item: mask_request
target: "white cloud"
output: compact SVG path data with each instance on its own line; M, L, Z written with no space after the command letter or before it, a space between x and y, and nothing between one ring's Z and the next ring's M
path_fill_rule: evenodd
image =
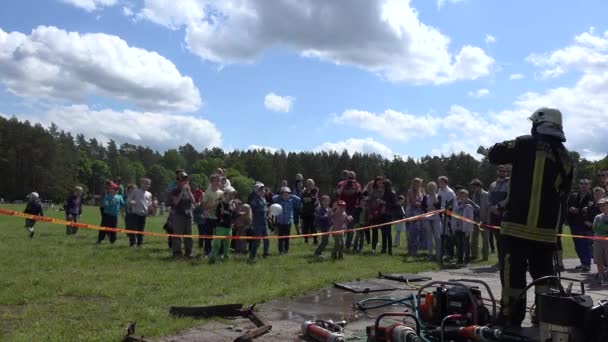
M406 141L418 137L435 135L441 119L430 116L418 116L411 114L403 113L390 109L382 113L378 114L360 110L351 110L344 111L341 115L334 118L333 122L340 124L356 126L362 129L375 132L389 139Z
M295 99L290 96L281 96L271 92L266 95L264 99L264 105L267 110L278 112L282 112L286 113L291 111L292 106Z
M134 12L133 11L130 7L124 6L123 5L122 10L123 14L128 17L130 17L134 16Z
M363 129L375 132L387 137L399 138L413 131L419 137L441 136L447 138L443 144L431 152L435 154L458 152L462 151L474 154L479 145L489 146L497 142L513 138L517 136L530 133L531 124L527 118L539 107L554 107L560 109L564 116L564 129L568 140L565 145L570 149L577 151L584 157L591 159L598 159L605 156L608 143L608 67L608 33L596 34L591 30L575 37L573 44L547 54L535 54L527 58L530 62L549 71L559 70L560 73L574 71L582 74L577 82L571 86L564 86L540 92L531 92L522 94L514 101L512 106L498 112L477 113L458 105L453 105L445 116L418 116L410 114L393 113L394 118L386 114L375 114L363 111L348 110L333 121L342 124L349 122ZM510 79L519 79L524 76L513 74ZM401 124L401 122L411 122L417 120L416 124Z
M260 151L264 150L270 153L274 153L280 150L279 149L270 146L258 145L257 145L253 144L248 146L247 150L256 150Z
M486 44L492 44L496 42L496 38L492 35L488 34L486 34L485 41Z
M471 97L480 98L489 95L490 91L488 89L482 88L483 89L479 89L476 91L472 91L468 92L468 95Z
M467 0L437 0L437 7L440 11L446 3L450 3L454 4L459 3L466 1Z
M69 32L55 27L39 26L28 35L18 32L7 33L0 28L0 80L12 94L24 97L40 99L57 99L81 102L90 96L100 96L136 105L146 110L163 111L193 111L199 109L202 103L199 91L190 77L181 75L173 63L157 53L130 46L119 37L100 33L85 33Z
M172 115L163 113L143 112L129 110L117 111L109 109L95 110L86 105L72 105L55 107L42 114L32 115L19 115L18 117L41 123L47 126L54 122L60 129L76 134L81 133L88 137L94 137L103 143L111 139L120 143L125 142L141 145L148 146L154 149L164 150L182 145L187 142L199 149L222 146L222 135L212 122L207 120L187 115Z
M510 80L519 80L524 78L525 77L524 75L519 73L514 73L516 74L511 74L509 77Z
M61 0L63 2L85 10L85 11L90 12L100 9L104 7L109 7L113 6L117 4L118 0Z
M608 69L608 30L602 36L594 35L594 30L590 29L589 31L575 37L575 43L563 49L560 49L547 54L532 54L526 59L536 66L543 68L542 77L557 77L564 73L571 71L579 71L588 74L592 74L605 73Z
M316 58L340 65L344 64L351 65L379 74L392 81L419 84L436 84L475 79L488 75L494 62L481 48L466 45L457 51L451 51L449 38L437 29L421 22L415 9L411 7L410 0L391 0L358 2L306 1L227 0L223 1L199 0L184 0L177 2L169 0L146 0L137 17L174 29L185 27L185 40L188 50L204 59L223 65L234 63L252 63L266 50L275 46L287 47L306 57Z
M352 138L344 141L334 142L325 142L312 150L316 152L323 151L333 151L341 153L345 150L351 155L355 153L370 154L378 154L391 160L395 155L392 150L380 142L376 141L373 138L359 139Z

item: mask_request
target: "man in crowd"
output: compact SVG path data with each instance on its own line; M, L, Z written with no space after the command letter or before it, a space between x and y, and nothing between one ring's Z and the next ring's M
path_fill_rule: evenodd
M598 172L599 182L599 186L608 192L608 169L606 169Z
M346 216L354 216L358 206L361 195L362 189L361 185L356 180L356 173L353 171L347 171L346 180L339 182L337 189L337 200L345 201ZM348 232L346 235L346 239L345 246L347 251L350 251L352 242L354 236L354 232ZM347 229L353 229L355 224L354 220L347 221Z
M204 235L210 236L214 234L218 222L218 218L216 215L216 209L218 204L222 197L223 193L221 186L221 176L217 174L214 174L209 177L209 184L207 189L204 194L202 203L203 209L203 214L205 219L204 226ZM212 246L212 240L208 238L203 239L199 239L199 248L202 248L202 255L207 256L210 254Z
M265 187L263 183L257 182L254 186L254 190L249 197L248 204L250 205L252 212L252 232L255 237L268 237L267 216L268 207L265 198ZM255 262L258 248L260 244L260 240L252 240L249 249L249 262ZM267 238L263 240L263 257L266 258L269 254L269 241Z
M151 185L151 180L148 178L141 178L139 182L139 188L131 190L127 197L127 204L131 209L125 220L127 224L127 229L143 232L145 228L146 220L149 210L149 208L152 204L152 195L148 190ZM143 234L128 234L131 248L137 243L137 247L141 247L143 243Z
M302 219L302 234L312 234L316 233L316 229L314 221L315 217L315 211L318 205L319 201L319 192L317 188L313 179L308 179L301 197L302 203L301 211ZM318 239L316 235L312 238L314 245L318 245ZM303 242L308 243L308 237L305 237Z
M474 179L470 184L470 196L473 201L480 208L474 212L475 222L489 223L489 195L487 191L483 190L483 183L478 179ZM480 235L482 242L482 260L487 262L489 251L489 233L487 229L483 229L479 225L475 225L471 237L471 258L474 260L478 258L479 252L479 241Z
M76 186L64 202L63 208L65 213L66 221L74 222L78 222L79 218L82 213L82 196L83 188L79 186ZM66 228L66 235L72 235L77 233L78 229L77 227L68 225Z
M585 209L593 203L593 196L590 187L590 181L586 179L581 179L579 182L579 192L572 194L569 198L567 206L568 207L567 222L573 235L584 236L592 236L594 232L585 225ZM589 272L591 265L591 252L592 240L583 238L573 238L576 252L581 264L574 269L584 272Z
M177 175L177 185L170 194L171 203L173 208L173 220L172 224L173 228L173 233L179 235L192 235L192 211L195 200L189 184L189 178L185 171ZM182 256L182 239L184 246L184 254L186 257L190 257L192 252L192 239L190 238L172 237L172 241L171 244L174 258Z
M497 165L497 180L492 183L489 188L489 198L490 204L489 208L490 212L490 224L495 226L500 227L505 209L508 202L510 181L509 174L509 165ZM501 248L499 239L500 231L495 229L491 229L489 237L491 252L495 253L494 242L495 241L499 257L499 265L501 258Z
M477 151L489 158L490 164L512 164L513 168L509 191L509 200L506 204L500 235L503 261L499 267L503 283L500 315L497 322L507 327L520 327L526 312L526 298L522 292L526 286L526 272L528 268L534 280L555 274L554 261L557 244L557 231L560 220L560 205L569 192L573 174L573 167L568 151L563 144L566 140L562 123L562 114L558 109L542 108L532 114L530 119L533 123L530 135L520 137L494 145L489 151L482 147ZM543 293L549 289L550 283L545 282L536 285L536 293Z
M438 196L441 200L441 209L453 210L453 208L456 197L455 191L448 186L449 181L447 176L440 176L437 180L438 188L439 186ZM453 236L451 233L451 224L449 219L447 219L447 215L443 215L443 224L441 233L441 253L438 254L450 258L454 258L454 245Z

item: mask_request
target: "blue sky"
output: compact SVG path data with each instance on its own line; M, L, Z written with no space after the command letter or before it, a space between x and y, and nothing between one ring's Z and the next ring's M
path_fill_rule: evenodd
M527 133L529 125L525 118L535 109L545 105L563 110L569 147L594 160L606 155L608 140L608 47L607 2L598 0L586 1L584 6L572 1L395 0L379 1L349 1L179 0L72 0L26 1L0 2L0 114L58 126L87 136L146 145L162 150L190 142L198 148L218 146L228 149L245 149L259 146L289 150L343 150L415 156L463 151L471 153L479 146Z

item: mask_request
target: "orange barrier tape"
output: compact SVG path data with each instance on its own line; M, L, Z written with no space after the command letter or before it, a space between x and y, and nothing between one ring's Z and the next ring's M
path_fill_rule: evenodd
M480 222L475 221L454 213L450 211L445 210L446 215L455 217L460 220L474 224L479 226L481 231L482 231L486 228L494 230L500 230L501 227ZM608 237L598 236L594 236L566 234L561 233L556 235L560 237L569 237L579 239L597 240L604 241L608 241Z
M240 240L254 240L296 238L311 237L327 235L335 235L358 231L371 229L403 222L410 222L428 218L443 212L443 210L439 210L419 215L385 223L350 229L309 234L304 234L281 236L274 235L264 236L227 236L205 235L196 235L174 234L127 230L128 229L106 227L85 223L75 222L42 216L33 215L6 209L0 208L0 214L4 215L17 217L55 224L63 225L80 228L95 230L101 230L120 233L144 235L147 236L185 238L192 238Z

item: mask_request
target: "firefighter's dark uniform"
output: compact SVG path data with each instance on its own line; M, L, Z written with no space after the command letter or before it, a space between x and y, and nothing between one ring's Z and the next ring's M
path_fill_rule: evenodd
M501 227L501 240L504 251L500 265L501 276L503 280L501 317L507 326L520 326L525 316L526 300L524 295L521 300L516 300L526 286L526 271L528 267L533 279L555 274L554 258L557 240L557 231L560 221L562 199L569 191L572 182L573 168L567 151L560 140L551 136L537 134L519 137L515 140L497 144L489 150L488 159L493 164L513 164L509 196ZM547 289L547 285L536 287L536 294Z

